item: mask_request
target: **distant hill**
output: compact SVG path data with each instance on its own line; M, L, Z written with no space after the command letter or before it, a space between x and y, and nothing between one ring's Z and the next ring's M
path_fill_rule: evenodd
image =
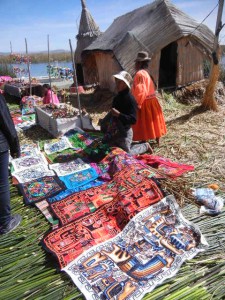
M70 51L66 50L54 50L50 51L50 62L57 61L71 61L71 55ZM37 63L48 62L48 51L42 51L38 52L30 52L29 55L31 59L31 63ZM10 53L5 53L1 52L0 55L0 63L4 63L9 64L13 63L12 58L10 55ZM24 53L18 53L23 55L26 53L22 52Z
M51 50L50 53L66 53L70 52L69 50L59 49L55 50ZM45 50L43 51L31 51L30 54L40 54L47 53L49 52ZM10 52L0 52L0 55L7 56L5 55L10 55ZM25 54L25 51L21 51L23 52L17 52L15 53L21 54Z
M69 50L59 49L57 50L51 50L50 53L69 53L70 51ZM30 52L30 54L39 54L40 53L41 54L45 54L49 52L47 51L43 51L35 52L37 51L33 52Z

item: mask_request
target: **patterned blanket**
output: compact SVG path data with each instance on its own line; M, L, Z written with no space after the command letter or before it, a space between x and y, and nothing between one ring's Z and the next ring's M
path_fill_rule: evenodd
M147 208L135 216L120 233L111 239L88 249L63 269L71 278L87 299L141 299L147 292L151 292L156 286L160 284L166 279L175 275L184 261L192 258L201 251L205 250L208 245L197 227L188 221L183 217L173 196L168 196L161 201ZM63 247L71 247L67 243ZM90 234L86 230L86 235Z
M43 243L44 247L58 258L61 268L65 266L84 251L95 245L107 240L113 237L120 232L133 216L150 205L157 202L164 197L162 192L155 181L153 180L151 172L143 166L139 162L128 155L123 151L115 148L114 153L110 153L105 159L103 163L107 161L111 169L110 174L115 174L113 180L102 185L91 189L70 195L60 201L51 202L51 208L58 219L63 226L58 229L51 232L44 238Z

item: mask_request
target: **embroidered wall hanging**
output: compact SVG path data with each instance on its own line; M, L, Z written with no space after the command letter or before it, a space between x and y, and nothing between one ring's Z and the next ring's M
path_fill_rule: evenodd
M168 196L161 201L136 215L123 230L122 232L112 239L102 243L87 250L63 269L71 278L87 299L118 299L135 300L142 299L145 294L152 291L154 288L168 278L173 277L178 271L183 262L191 259L201 251L205 250L208 244L202 235L198 227L188 221L183 217L173 196Z
M88 168L88 169L71 174L70 175L62 176L59 177L65 184L68 189L72 189L79 186L83 185L91 181L96 179L98 176L97 172L92 168Z
M73 148L71 144L68 139L69 138L63 137L60 139L55 139L49 142L44 144L44 149L45 153L49 155L50 154L57 153L55 152L60 152L64 150L69 148Z
M65 187L63 183L59 180L57 176L46 176L48 177L43 177L38 179L32 180L32 181L20 184L18 186L23 196L25 204L31 204L47 198L48 197L56 195L56 194L65 189Z
M28 169L16 172L13 172L12 175L13 176L17 179L19 183L23 183L28 182L35 179L47 176L54 176L55 174L53 171L48 169L47 166L43 165L39 165L34 168L28 168Z
M82 171L90 168L91 167L90 165L85 163L80 159L79 158L75 160L65 163L60 163L49 165L50 169L52 169L55 171L58 176L64 176L69 175L75 173L79 171Z
M39 155L33 156L25 156L15 159L12 160L11 163L13 167L16 172L19 171L25 170L32 167L33 168L40 165L48 165L47 161L44 156L40 153Z

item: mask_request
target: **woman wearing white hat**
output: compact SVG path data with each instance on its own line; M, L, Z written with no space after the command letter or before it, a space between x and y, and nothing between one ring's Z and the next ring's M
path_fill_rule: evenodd
M127 152L133 155L141 154L147 152L152 152L152 150L149 143L145 143L132 145L133 135L133 131L131 126L136 123L137 107L136 101L130 92L131 85L132 81L132 77L129 73L125 71L121 71L120 73L113 75L115 79L116 86L118 93L113 100L112 109L100 123L101 129L105 134L103 141L107 143L112 146L116 146L121 148Z

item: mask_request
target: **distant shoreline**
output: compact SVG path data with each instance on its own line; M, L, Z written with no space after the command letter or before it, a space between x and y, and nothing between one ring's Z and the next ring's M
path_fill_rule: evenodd
M50 53L50 63L52 63L55 61L71 61L71 53L69 52L59 52L55 51L55 52ZM41 52L37 53L33 53L29 54L30 59L31 63L35 64L36 63L48 63L48 53L44 52ZM0 54L0 64L13 64L15 63L10 55ZM21 54L24 55L26 54Z

